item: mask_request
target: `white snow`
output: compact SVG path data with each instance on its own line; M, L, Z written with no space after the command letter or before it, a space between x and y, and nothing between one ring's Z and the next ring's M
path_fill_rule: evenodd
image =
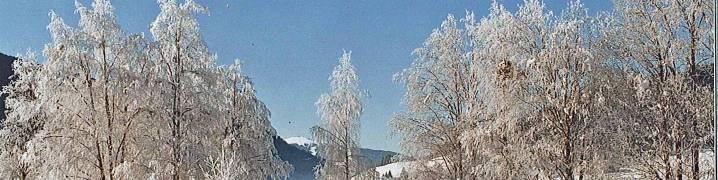
M395 162L397 163L393 163L382 166L376 167L375 170L380 174L378 175L383 175L387 173L387 172L391 172L392 176L394 177L398 177L400 176L403 169L408 166L412 164L410 163L415 163L413 162Z
M310 153L315 156L317 155L317 153L316 146L312 146L311 148L310 146Z
M535 62L535 60L536 59L532 58L526 61L526 65L527 67L531 67Z
M705 152L700 152L699 157L700 159L699 164L701 171L712 172L715 168L715 153L710 151L703 151ZM644 177L639 173L638 173L636 169L631 167L625 167L620 169L625 172L609 173L609 177L611 177L614 179L641 179ZM702 180L714 179L712 176L706 176L699 178ZM670 163L676 163L676 157L671 155L670 160L674 161ZM684 176L685 179L688 179L690 177Z
M283 139L289 144L293 144L307 148L311 154L316 156L317 152L316 148L316 144L315 141L312 140L305 137L291 137Z
M314 141L309 139L305 137L291 137L283 139L289 144L294 144L302 146L307 146L311 145L315 143Z

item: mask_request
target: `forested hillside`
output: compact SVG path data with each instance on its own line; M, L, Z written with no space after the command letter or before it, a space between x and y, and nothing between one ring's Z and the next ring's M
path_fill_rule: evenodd
M10 80L10 76L13 74L12 67L12 62L17 58L0 53L0 87L3 87L9 84ZM0 94L0 110L4 111L6 106L5 105L5 99L7 96L7 94ZM2 122L5 118L5 113L0 113L0 122Z

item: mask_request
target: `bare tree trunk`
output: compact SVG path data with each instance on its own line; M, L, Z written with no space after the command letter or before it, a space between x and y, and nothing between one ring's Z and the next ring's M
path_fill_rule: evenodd
M349 180L350 178L350 160L349 155L350 157L349 150L350 152L349 130L348 123L345 127L344 139L345 145L345 176L346 180Z
M110 111L109 94L108 90L109 82L109 74L107 58L106 53L106 46L104 41L100 44L102 49L103 66L104 86L103 84L104 92L104 100L105 112L107 120L107 144L106 142L107 148L107 158L109 161L108 167L109 179L114 180L113 171L114 166L113 151L113 126L112 128L113 122L113 117Z
M692 172L693 170L693 179L696 180L700 179L699 162L700 161L699 156L699 152L698 148L694 148L692 151L693 167Z
M181 123L182 119L181 110L181 96L180 92L181 88L181 75L183 69L182 67L180 41L181 36L180 34L181 30L178 30L175 41L176 56L175 63L175 75L174 79L175 83L173 86L173 110L172 121L173 125L172 129L173 143L173 164L174 168L173 179L178 180L180 179L181 164L181 142L182 138L181 131Z
M682 159L683 161L682 145L681 139L677 139L677 141L675 144L676 158L677 174L676 172L677 177L675 177L679 180L682 180L683 178L683 166Z

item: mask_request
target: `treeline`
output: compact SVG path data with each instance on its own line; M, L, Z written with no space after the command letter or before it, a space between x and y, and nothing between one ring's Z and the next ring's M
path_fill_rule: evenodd
M2 124L0 132L0 179L248 179L285 178L293 167L278 158L272 139L276 134L269 121L270 113L266 106L257 98L250 79L241 73L239 61L229 67L216 65L216 57L207 48L199 32L195 14L207 12L205 8L190 0L180 3L170 0L159 0L160 12L150 27L152 41L141 34L126 34L118 24L113 8L108 0L95 0L90 8L76 2L79 23L76 27L66 25L62 18L51 12L48 29L53 39L42 50L46 61L38 64L33 53L24 54L14 65L15 80L2 91L7 94L7 118Z
M514 13L493 1L488 16L478 19L470 12L461 20L450 15L414 53L415 59L412 65L394 77L406 87L405 102L409 110L396 114L390 123L401 135L404 154L419 161L401 176L412 179L601 179L630 178L661 179L702 179L715 178L714 167L703 160L707 154L712 154L715 126L713 122L713 75L715 52L714 2L706 0L654 0L640 1L616 0L612 11L591 16L579 1L570 2L566 9L556 14L547 10L540 0L525 0Z
M625 176L652 179L697 179L714 178L713 167L702 160L709 154L714 154L713 93L715 6L710 0L679 0L615 1L613 11L590 16L579 1L570 2L565 10L554 15L539 0L525 0L514 13L494 1L487 16L477 19L472 12L459 20L450 15L414 53L415 61L395 77L407 90L404 100L408 110L396 114L390 123L401 136L404 156L416 161L401 174L402 178L426 179L613 179ZM239 62L227 67L219 66L200 35L195 15L208 10L190 0L180 3L170 0L159 0L160 13L150 26L151 40L140 34L126 34L117 23L113 8L107 0L95 0L90 8L77 3L80 20L76 27L66 25L62 19L52 12L48 28L53 40L42 50L46 61L40 65L31 51L14 63L14 81L2 91L7 94L7 118L0 127L0 179L275 179L286 178L292 167L277 157L271 138L276 134L269 122L270 111L256 96L250 79L242 74ZM364 96L349 53L344 53L330 78L330 91L320 97L316 104L322 123L312 129L323 164L316 168L318 177L325 179L365 179L380 178L376 171L362 172L358 160L358 131Z

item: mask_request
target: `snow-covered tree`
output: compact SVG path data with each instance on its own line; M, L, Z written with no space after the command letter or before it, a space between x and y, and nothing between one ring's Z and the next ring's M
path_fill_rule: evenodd
M485 178L523 177L574 179L582 179L589 174L593 175L600 174L604 168L601 160L596 154L608 137L604 137L605 124L599 123L600 113L595 112L598 100L593 69L599 68L603 60L593 42L602 37L594 29L602 29L594 23L599 20L587 17L586 11L578 1L571 2L560 16L553 16L552 12L546 10L542 2L535 0L526 0L515 13L508 12L503 6L495 2L492 6L490 15L475 23L472 13L466 17L467 27L473 48L472 53L478 79L480 98L485 107L470 119L472 126L465 129L462 139L468 144L467 151L478 154L478 162L472 168L473 176Z
M120 172L114 169L133 162L136 158L135 154L142 150L134 141L138 136L136 126L146 111L138 97L142 97L144 90L142 78L146 75L148 61L144 55L144 39L140 35L125 36L116 21L113 8L107 0L95 0L90 9L76 2L80 19L78 28L72 28L65 24L60 17L51 12L51 22L48 27L52 36L52 42L46 45L44 53L47 58L42 70L43 77L40 103L50 116L45 122L44 131L41 136L47 148L44 154L46 159L44 172L48 178L81 178L114 179Z
M150 43L141 35L126 35L117 24L113 8L108 0L95 0L90 8L76 2L80 18L78 27L70 27L56 14L50 13L51 21L48 27L53 40L45 46L44 53L47 60L42 64L34 63L34 56L24 56L15 65L14 82L2 92L8 94L9 117L1 130L0 162L0 178L74 179L144 179L229 178L276 179L285 178L291 169L287 163L280 160L273 145L273 138L276 134L269 121L270 112L256 96L250 80L239 72L239 65L234 65L228 70L214 64L216 57L210 54L199 33L194 13L206 10L192 1L179 4L174 1L159 1L161 12L150 28L155 41Z
M277 179L285 178L292 169L290 165L280 160L273 143L273 137L277 135L269 120L270 111L256 96L252 83L248 77L242 74L240 66L240 61L236 60L228 69L222 69L224 74L221 83L224 89L222 104L222 119L213 132L215 137L211 140L220 140L221 147L215 148L218 152L213 153L218 157L209 161L215 172L209 173L211 177L231 179L241 178L258 179L268 178Z
M194 17L195 13L206 13L207 9L190 0L180 4L174 1L160 1L160 13L152 24L150 30L155 39L150 48L150 57L156 62L155 71L155 87L160 90L153 95L153 107L156 111L155 117L162 122L154 127L156 132L150 142L158 145L153 150L154 161L151 167L155 177L181 179L189 177L213 177L232 178L236 176L254 179L272 178L277 179L285 177L292 169L287 163L278 159L277 152L273 145L273 138L276 134L269 121L270 113L268 109L255 95L255 91L249 78L241 74L239 61L225 70L216 65L216 57L210 53L200 34L198 23Z
M206 8L190 0L180 4L174 1L158 1L160 6L160 12L149 28L155 40L150 47L151 57L155 62L157 88L158 92L153 97L153 107L156 111L157 122L156 133L153 137L154 144L159 145L151 149L158 160L153 168L160 178L166 178L181 179L201 176L200 167L200 162L205 160L208 154L204 149L207 145L203 144L204 135L209 134L210 128L206 128L208 124L217 123L218 112L218 102L214 92L218 89L216 80L221 74L216 71L215 58L208 50L199 32L198 23L194 16L197 12L207 12Z
M652 136L639 130L628 118L645 119L652 116L635 112L656 113L654 109L647 111L630 92L634 74L643 74L645 70L627 73L646 64L626 55L643 56L654 50L636 51L631 43L653 46L645 36L623 37L627 34L640 33L623 27L626 20L607 14L591 17L579 1L571 2L559 16L555 16L538 0L526 0L514 14L495 1L492 5L489 15L477 22L471 12L463 19L465 31L451 17L442 24L415 53L418 59L398 76L408 89L405 99L409 112L398 114L391 123L402 136L404 151L422 161L411 176L419 178L523 178L527 177L573 179L602 178L607 171L616 171L626 162L649 162L652 166L659 163L628 158L630 153L641 154L653 152L657 148L641 149L649 146L630 143L637 137ZM692 122L697 119L710 117L705 108L712 108L705 98L713 91L705 88L695 93L678 93L686 90L675 90L677 96L689 101L695 112L674 114L694 114L681 122ZM691 133L705 144L709 136L696 134L710 132L708 120L695 126ZM657 52L674 52L685 55L689 54L691 48L684 48ZM695 85L695 79L707 80L713 77L683 76ZM700 55L712 55L713 49L695 50ZM696 69L710 69L712 63L703 63ZM698 44L712 44L709 40L699 38ZM652 23L644 22L633 26L642 27ZM674 69L692 69L685 65ZM659 32L670 34L669 30L655 30ZM660 130L673 135L676 128L671 131ZM709 59L713 56L703 56L697 59ZM661 142L654 139L640 142ZM702 94L696 98L687 94ZM685 147L697 147L695 142ZM694 4L685 7L701 7ZM645 172L657 172L654 168ZM677 33L685 36L692 33ZM695 30L700 33L709 30ZM660 126L660 122L650 124ZM662 164L672 164L667 160Z
M42 148L36 147L41 145L38 138L35 135L42 130L46 119L46 115L42 110L38 98L40 72L42 66L35 61L35 54L31 52L19 57L13 64L13 80L8 86L4 87L2 93L8 94L7 103L7 118L0 126L0 168L0 178L7 179L25 179L34 175L40 173L39 166L44 160L39 157L40 152Z
M409 111L395 115L390 124L402 135L403 141L402 145L405 150L423 162L418 164L426 164L430 162L441 162L440 168L432 167L423 168L421 173L432 174L431 178L448 179L459 179L468 177L469 163L473 162L473 157L464 151L461 136L463 130L469 127L469 119L474 118L481 105L478 99L476 75L473 70L472 56L467 52L468 46L465 33L457 24L457 20L450 14L439 28L434 30L422 47L413 51L416 58L410 67L395 75L395 79L404 83L407 90L404 98Z
M366 93L359 88L359 79L355 72L355 68L351 63L351 52L344 52L333 72L329 79L330 81L330 92L327 94L322 94L316 103L317 108L317 112L322 120L321 124L312 128L313 133L317 143L317 153L323 160L323 164L318 166L316 174L322 179L341 179L348 180L361 173L359 161L360 156L358 143L359 139L360 117L363 111L363 107L362 100Z
M713 2L702 0L693 1L685 0L666 1L662 0L638 1L616 1L617 13L615 27L604 31L612 36L607 46L613 47L613 51L619 71L611 77L626 80L620 84L631 88L624 89L622 99L624 103L620 104L620 122L624 123L623 130L626 140L633 143L625 145L624 153L630 155L629 165L636 168L643 176L658 179L690 178L696 179L714 176L711 172L699 166L701 150L712 148L714 128L712 111L715 105L710 101L713 97L714 91L712 83L714 76L709 73L715 68L714 25L715 6Z
M479 99L483 106L473 115L475 118L468 119L470 126L465 129L462 135L462 139L467 153L475 153L477 157L470 171L474 176L489 179L509 177L530 177L535 175L534 167L544 164L530 159L537 156L529 151L534 143L525 138L531 133L528 129L536 125L527 120L531 108L526 102L526 97L532 96L531 92L526 91L525 85L530 82L528 74L529 67L535 67L537 53L545 46L544 42L549 30L548 24L553 13L544 9L544 5L538 1L525 1L515 13L510 12L502 5L496 2L492 3L489 15L476 22L473 13L469 13L465 18L468 40L472 46L471 55L478 88Z
M601 165L595 162L596 146L606 142L600 141L604 134L599 133L603 130L596 123L601 114L596 112L594 106L598 100L594 91L596 85L592 69L601 63L602 59L593 52L592 43L597 36L594 30L599 28L591 26L591 20L585 15L586 11L579 2L572 2L559 18L551 25L541 50L531 58L536 58L534 62L527 72L528 82L525 86L528 92L525 100L530 107L527 119L534 126L529 129L531 135L539 140L532 149L537 156L537 162L547 162L545 166L536 166L541 170L548 173L549 177L557 176L563 179L584 179L587 174L600 174Z

